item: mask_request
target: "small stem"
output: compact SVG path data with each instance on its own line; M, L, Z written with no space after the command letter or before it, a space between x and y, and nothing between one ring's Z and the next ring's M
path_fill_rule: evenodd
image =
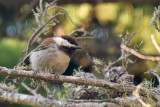
M29 87L23 82L21 84L25 89L31 93L36 96L37 94L34 90Z
M61 12L58 13L50 18L46 23L40 26L37 30L31 37L28 42L27 49L27 54L28 54L32 43L35 37L37 37L38 34L45 26L47 24L52 20L59 15L64 15L64 13L59 13Z

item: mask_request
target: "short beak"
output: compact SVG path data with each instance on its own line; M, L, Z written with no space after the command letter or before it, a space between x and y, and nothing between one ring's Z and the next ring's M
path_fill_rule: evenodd
M82 49L82 47L78 45L79 46L74 47L77 49Z

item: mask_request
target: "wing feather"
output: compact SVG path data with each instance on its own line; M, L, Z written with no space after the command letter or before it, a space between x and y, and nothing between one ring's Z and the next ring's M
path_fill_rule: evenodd
M20 65L25 66L30 65L31 64L30 59L30 55L34 52L42 50L47 49L48 46L44 45L45 44L40 44L40 45L28 54L20 64Z

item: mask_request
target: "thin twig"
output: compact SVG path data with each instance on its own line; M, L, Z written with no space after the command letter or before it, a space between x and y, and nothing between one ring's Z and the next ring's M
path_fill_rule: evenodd
M159 53L160 53L160 48L157 43L155 39L153 34L151 34L151 39L154 46Z
M90 36L91 36L91 33L90 33L86 31L82 28L78 28L80 29L76 29L72 31L72 32L68 34L70 36L77 32L82 32ZM93 37L92 36L92 38L93 38Z
M72 24L76 26L78 29L79 26L73 22L73 21L67 10L65 8L58 6L54 6L57 8L59 8L65 11L70 20Z
M34 14L38 27L42 26L41 25L39 21L39 13L36 13Z
M103 74L106 74L110 69L110 68L121 61L122 61L122 64L124 67L124 61L123 60L130 56L132 54L126 54L123 48L121 48L121 56L116 60L107 66L108 67L103 70ZM136 32L135 32L131 34L128 40L125 39L127 39L127 35L125 35L122 39L121 44L125 44L128 45L129 44L131 39L132 39ZM127 41L127 42L126 43L126 41Z
M50 28L47 28L39 32L33 40L32 44L31 45L35 42L33 41L37 39L36 38L40 36L42 34L48 31ZM25 53L26 53L27 49L25 49L21 52L20 57L19 63L21 63L23 59L24 58L22 58Z
M139 84L134 92L134 94L139 102L145 107L151 107L151 105L150 104L146 104L140 97L139 95L140 89L141 88L143 84L141 84L143 83Z
M120 57L116 60L107 66L108 67L103 70L104 75L105 74L106 74L110 68L121 61L127 57L131 55L132 54L129 54L125 55L125 57L120 56L122 57Z
M37 94L35 90L30 88L31 87L29 87L23 82L20 84L28 91L32 94L36 96L36 95L40 95L41 94Z
M35 89L34 92L35 90L36 94L39 89L41 85L39 83L38 85Z
M94 37L77 37L76 39L77 41L90 40L97 39Z
M33 44L38 37L49 30L51 28L47 28L39 32L33 40L31 44L32 46Z
M49 6L56 3L58 0L54 0L50 3L49 3L48 7Z
M31 37L28 42L27 49L27 53L29 53L30 47L34 39L35 38L36 38L38 34L45 26L46 25L56 17L59 15L64 15L64 13L59 13L61 12L58 13L50 18L47 22L39 27L36 31L35 33L34 31L34 33Z
M150 73L157 77L158 83L159 81L159 86L157 87L160 87L160 76L152 70L149 70L145 73Z
M50 6L58 1L56 0L55 0L51 2L45 9L42 14L42 24L45 24L45 22L44 18L48 10L49 10L49 6ZM52 7L54 7L53 5Z
M42 81L43 86L47 93L47 94L51 94L51 92L49 88L48 87L47 83L44 81Z
M129 52L137 57L141 59L155 61L160 61L160 56L154 56L144 55L138 52L131 48L130 48L123 44L121 44L121 48L128 52Z
M126 54L124 50L124 49L121 48L120 51L121 49L121 56L118 60L122 58L122 66L125 67L125 58L126 60L125 54ZM123 38L122 39L121 44L125 43L127 36L127 35ZM129 42L125 44L127 44L130 42L128 41Z
M43 5L42 4L43 0L40 0L39 4L40 10L40 15L43 11Z
M153 23L155 27L158 31L159 32L160 32L160 28L158 26L157 22L157 18L160 19L160 6L158 6L158 8L154 11L153 22ZM159 19L158 21L160 21Z
M60 6L54 5L56 6L48 7L44 10L44 11L42 15L42 23L44 23L45 22L44 17L46 15L47 11L51 9L58 8L64 10L64 11L67 15L69 18L69 19L73 25L75 25L78 29L78 25L74 23L67 10L64 8Z
M41 33L39 33L52 19L53 21L55 17L59 15L64 15L64 13L60 13L60 12L51 17L50 18L50 19L45 22L44 20L44 16L45 16L47 12L50 7L48 6L50 6L56 2L58 0L55 0L48 5L43 12L43 8L42 1L44 0L40 0L39 4L40 12L38 13L34 12L35 14L34 13L36 21L38 25L38 28L31 37L28 42L27 49L27 55L29 53L30 47L35 39L37 37L41 35ZM41 15L42 15L41 18L42 16L41 22L40 24L39 17ZM56 22L56 19L55 20Z
M127 45L129 45L130 42L133 37L136 33L137 32L133 32L130 36L126 44Z
M39 6L40 8L40 13L35 13L35 18L39 27L36 31L35 33L34 31L34 33L31 37L28 42L27 49L27 53L28 55L31 46L35 38L39 36L41 34L38 35L39 32L52 20L56 21L56 22L58 21L54 18L59 15L64 15L64 13L60 13L60 12L51 17L49 20L45 21L45 19L44 18L48 10L55 8L59 8L65 11L65 12L68 16L71 22L77 27L78 27L72 20L67 11L67 10L62 7L58 6L54 5L56 6L49 7L57 1L58 0L55 0L48 5L43 12L42 0L40 0ZM41 23L40 25L39 18L40 14L42 14L41 19L42 17Z
M34 7L39 0L34 0L30 1L29 5L29 9L26 10L20 18L20 22L23 22L30 13L32 8Z

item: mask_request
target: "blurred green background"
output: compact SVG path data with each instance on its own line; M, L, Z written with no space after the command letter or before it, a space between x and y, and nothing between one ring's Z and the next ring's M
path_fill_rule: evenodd
M139 51L145 54L155 55L159 55L153 46L150 37L151 34L154 34L156 39L159 45L159 32L150 24L153 14L155 6L156 7L159 5L158 2L154 2L150 1L149 3L137 2L133 3L127 2L101 2L97 3L91 2L88 3L84 2L77 3L63 2L59 1L58 3L67 10L70 16L75 24L73 24L67 15L59 17L60 23L53 27L53 30L41 36L45 38L49 36L53 36L53 33L57 35L61 35L68 34L76 28L75 23L79 26L90 32L98 28L103 29L104 32L107 32L110 38L114 35L118 37L120 35L124 35L128 31L131 35L135 30L136 34L132 40L130 45L134 46L140 44L143 40L143 43ZM32 1L20 2L17 4L12 5L12 2L8 2L7 4L3 1L0 6L0 51L0 65L12 68L17 65L20 55L21 51L26 48L27 41L31 36L35 30L34 30L37 26L31 9L36 9L36 6L38 6L38 1ZM153 67L154 63L149 61L145 61L147 62L141 63L146 65L143 71ZM56 11L52 10L48 14L52 14ZM60 8L59 11L63 11Z
M133 46L140 44L143 40L143 43L140 48L140 52L144 54L153 55L159 55L152 43L150 37L151 34L154 34L157 42L160 46L160 42L159 32L151 25L152 15L153 17L154 8L158 6L160 2L157 0L149 0L145 1L145 0L136 1L132 0L132 2L124 2L125 0L121 2L105 2L91 1L89 0L86 2L79 0L72 3L69 0L65 2L58 1L58 4L66 9L74 23L83 28L89 32L99 28L104 30L103 31L107 33L110 39L113 36L119 37L119 35L124 35L128 30L129 34L136 32L136 34L133 38L131 42L131 46L135 47ZM5 2L7 1L0 0L0 66L6 66L4 67L14 68L18 64L21 52L26 48L28 39L29 39L35 30L33 29L37 26L31 9L36 9L36 6L38 6L38 0L27 0L21 1L17 0L16 4L11 1ZM68 34L73 31L76 27L70 20L68 16L66 15L59 18L60 23L54 26L51 31L41 36L43 38L50 36L57 35L61 35ZM129 65L128 70L130 73L137 74L141 74L151 68L154 68L157 64L154 62L137 59L137 63ZM119 42L117 45L118 48L120 42L113 39L113 43ZM52 10L48 14L52 14L56 11ZM95 57L99 57L99 54L94 54ZM115 55L115 60L117 57ZM108 60L105 61L108 63ZM4 78L0 78L2 80ZM89 53L93 54L92 52ZM58 10L61 11L63 10Z

